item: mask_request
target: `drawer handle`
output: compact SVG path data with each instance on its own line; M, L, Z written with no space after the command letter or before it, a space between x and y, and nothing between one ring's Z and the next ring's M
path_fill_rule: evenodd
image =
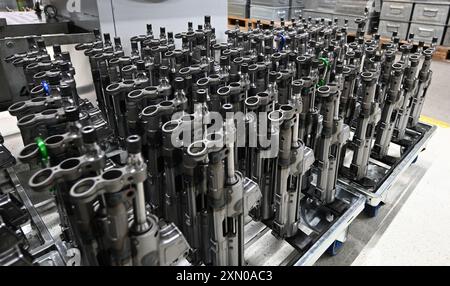
M277 13L279 16L284 15L287 13L284 11L278 11Z
M439 10L437 9L428 8L424 8L423 12L423 16L430 17L434 17L438 15Z
M390 13L395 15L399 15L402 14L402 13L405 8L404 6L390 5Z
M418 30L420 35L425 36L431 36L433 35L434 37L434 29L430 29L424 28L419 27Z
M400 27L401 26L396 25L388 24L386 25L389 32L394 32L394 31L398 32Z

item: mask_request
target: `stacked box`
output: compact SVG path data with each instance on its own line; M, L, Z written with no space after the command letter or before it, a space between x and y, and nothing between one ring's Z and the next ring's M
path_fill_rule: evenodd
M288 20L293 17L298 17L298 13L299 15L304 6L304 0L252 0L250 7L250 18L259 19L280 21L282 19Z
M249 2L251 1L243 0L228 0L228 15L230 16L242 18L248 18L249 16Z
M413 9L413 3L409 3L406 1L389 1L383 3L380 18L379 32L381 36L390 37L393 32L397 32L399 37L402 39L406 39L408 35L409 25L410 20Z

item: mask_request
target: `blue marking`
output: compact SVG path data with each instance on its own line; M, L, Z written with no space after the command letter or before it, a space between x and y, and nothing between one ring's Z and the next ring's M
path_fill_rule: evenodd
M280 33L279 35L280 39L280 44L278 48L278 50L280 53L283 49L285 45L286 41L286 39L284 35Z
M50 95L50 87L48 83L46 82L48 81L42 81L41 84L46 94L46 95Z

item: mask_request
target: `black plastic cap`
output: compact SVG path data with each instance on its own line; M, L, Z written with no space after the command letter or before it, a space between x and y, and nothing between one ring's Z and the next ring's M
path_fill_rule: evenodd
M343 69L344 67L342 63L343 62L340 62L336 64L336 66L335 70L336 74L341 74L343 73Z
M97 141L97 135L95 127L91 126L87 126L82 129L82 137L83 141L85 144L89 144L96 143Z
M211 22L211 16L207 15L206 15L204 19L205 19L205 24L210 24Z
M185 87L185 82L184 78L180 77L176 77L178 78L175 78L174 83L174 88L177 90L184 89Z
M144 71L146 67L145 65L145 61L141 60L137 60L139 61L136 61L136 64L137 70L142 71Z
M80 117L80 113L78 107L72 106L68 107L67 107L64 109L66 118L68 122L74 122L78 121Z
M140 136L138 135L132 135L127 138L126 141L127 150L129 154L137 154L141 153L142 147L142 141Z
M61 97L72 97L73 93L72 92L72 87L71 87L68 85L64 84L60 86L60 91Z
M59 69L63 72L68 72L70 70L70 66L68 62L61 62L59 65Z
M196 93L197 95L197 101L203 103L207 101L207 93L205 89L198 89Z
M160 72L160 76L165 76L166 78L169 74L169 68L166 66L161 66L159 70Z
M132 50L137 50L139 48L138 44L139 43L135 41L131 41L131 46Z
M292 86L293 92L294 94L298 94L301 93L302 86L300 82L297 81L293 83Z
M269 74L269 82L272 83L276 82L279 75L277 72L273 71L272 70Z
M37 47L41 49L46 48L46 44L45 44L44 40L40 39L36 41Z
M312 68L314 69L318 68L320 64L319 60L315 59L313 59L311 63Z
M168 39L173 39L174 37L174 36L173 32L168 32L167 35Z
M229 65L229 61L228 57L224 56L221 56L220 59L220 65L222 66Z
M227 118L227 113L234 112L234 106L231 104L225 104L223 105L222 106L220 112L223 118Z
M53 50L55 55L57 54L61 54L62 50L61 51L61 46L57 44L55 45L53 45Z
M50 71L46 73L46 76L50 85L59 85L61 80L59 72L56 72Z
M104 36L104 41L106 42L110 42L111 40L111 35L108 33L106 33L102 36Z
M242 63L241 66L241 73L245 74L249 72L248 71L249 65L246 63Z
M61 53L62 58L66 61L71 62L71 56L69 52L67 51L65 51Z
M160 32L161 34L165 34L166 32L166 28L164 27L160 27Z
M117 46L121 46L121 38L119 37L115 37L114 40L114 44Z

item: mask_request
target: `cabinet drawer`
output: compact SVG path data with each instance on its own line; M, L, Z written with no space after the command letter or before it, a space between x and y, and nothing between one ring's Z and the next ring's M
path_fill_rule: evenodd
M437 37L438 38L438 42L436 43L440 44L442 40L445 27L446 26L433 25L429 25L414 23L412 23L410 29L410 33L414 33L414 40L417 41L423 41L426 43L431 43L433 37Z
M416 4L414 9L413 18L412 18L414 22L419 22L436 24L440 24L444 25L446 22L449 9L449 5L436 5L420 4Z
M282 17L284 20L289 20L289 7L276 8L270 7L265 6L251 5L250 10L250 18L259 19L272 20L276 21L280 21Z
M305 4L305 8L314 10L318 12L334 12L336 7L336 0L315 0L313 1L306 1Z
M394 2L384 2L382 9L380 18L386 20L409 21L411 16L413 5L412 3Z
M379 34L382 36L387 37L391 37L393 32L397 32L400 39L406 39L407 36L409 23L403 22L389 21L381 20L379 26Z
M291 0L291 7L304 7L305 5L305 0Z
M337 0L336 5L335 11L338 13L341 13L355 15L363 15L365 11L365 9L367 5L367 1L365 0Z
M290 18L297 19L300 17L298 16L305 16L305 11L304 13L303 7L293 7L293 5L290 9Z
M290 0L252 0L251 3L253 5L258 5L276 7L285 7L290 5Z

